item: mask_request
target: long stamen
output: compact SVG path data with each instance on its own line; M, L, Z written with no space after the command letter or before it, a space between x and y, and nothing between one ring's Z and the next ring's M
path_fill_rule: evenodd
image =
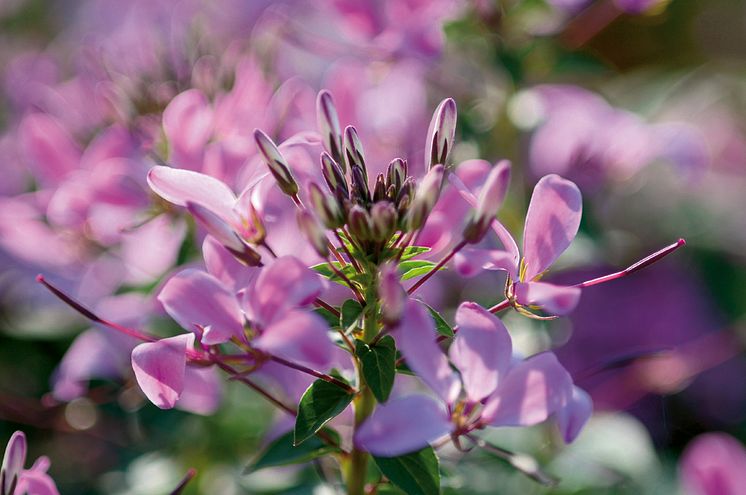
M197 472L195 468L190 468L182 480L179 484L169 495L180 495L183 491L188 483L196 476Z
M517 470L534 480L543 485L552 487L557 485L559 480L542 470L535 459L525 454L515 453L497 446L491 444L472 434L468 433L464 435L474 442L478 447L506 461Z
M334 377L310 368L292 362L280 357L272 355L269 355L269 359L288 367L297 370L315 377L337 386L343 389L349 393L356 393L357 391L352 387L346 383Z
M36 278L37 282L43 284L47 289L64 302L88 319L92 321L103 325L127 335L146 342L154 342L158 339L141 331L124 326L104 319L99 316L69 296L46 280L43 275L39 274Z
M686 244L686 242L682 237L676 242L644 258L625 269L624 270L576 284L574 287L584 288L618 279L640 270L664 258Z

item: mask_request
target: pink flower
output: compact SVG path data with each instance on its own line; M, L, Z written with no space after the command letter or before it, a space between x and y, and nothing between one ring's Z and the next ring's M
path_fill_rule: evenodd
M724 433L707 433L697 437L689 444L683 454L680 464L680 477L686 495L741 495L746 485L746 450L743 445L734 438Z
M379 407L357 432L355 443L375 455L396 456L419 449L447 434L461 435L486 426L528 426L543 422L554 414L566 441L572 441L590 416L592 407L588 395L573 385L571 377L552 353L546 352L522 360L512 357L512 342L507 330L499 319L473 302L464 302L457 308L456 321L460 330L449 351L448 357L440 351L435 341L435 329L431 318L419 303L410 300L401 322L394 332L400 350L408 365L436 395L439 400L423 395L415 395L399 398ZM451 369L448 358L460 373Z
M43 456L37 459L29 470L23 468L26 460L27 448L26 438L23 432L16 431L11 437L7 445L0 470L0 495L59 495L55 483L47 473L50 463L49 459Z

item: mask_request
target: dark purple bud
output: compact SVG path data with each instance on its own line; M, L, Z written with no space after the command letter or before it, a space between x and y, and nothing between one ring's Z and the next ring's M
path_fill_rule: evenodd
M445 170L443 165L439 164L432 167L422 181L418 188L410 206L407 215L406 223L408 232L417 230L423 226L427 218L437 202L439 198Z
M368 179L364 156L363 147L356 130L352 125L345 128L343 142L344 156L348 167L351 171L355 165L362 170L367 185Z
M335 194L340 201L345 198L349 198L349 188L342 169L339 165L330 155L325 152L322 152L321 157L321 164L322 174L327 185L330 191Z
M384 176L382 173L377 176L376 181L374 188L373 195L373 201L375 202L383 200L387 198L386 191L386 186Z
M397 211L393 204L388 201L380 201L373 205L370 213L372 225L372 236L375 241L384 242L389 239L396 229L397 225Z
M323 192L321 188L315 183L311 183L308 190L309 194L310 202L316 214L325 226L330 229L335 229L344 225L345 220L342 209L336 198Z
M425 161L426 169L428 170L435 165L439 164L446 165L450 154L454 144L457 119L457 108L454 100L449 97L440 103L434 112L427 135Z
M416 187L415 181L413 177L408 177L404 182L398 193L396 200L397 206L399 206L403 197L406 196L409 198L410 204L412 199L415 195Z
M328 91L322 90L318 95L316 103L317 115L317 124L323 140L324 146L328 153L344 167L344 160L342 154L342 145L343 139L338 114L331 95Z
M292 174L286 161L275 144L265 133L256 128L254 135L257 146L264 158L272 174L283 192L290 196L296 196L298 191L298 186Z
M366 178L362 169L356 165L351 166L351 194L353 202L359 203L367 205L371 202L371 197Z
M351 233L354 236L359 240L364 241L370 240L372 236L372 228L370 215L364 208L358 205L354 205L350 210L348 216L348 226Z
M329 253L328 244L328 240L324 229L314 216L307 210L300 210L297 217L298 223L300 229L317 253L323 258L328 257Z
M395 158L389 165L387 169L387 185L392 186L392 185L398 190L404 182L406 178L406 172L407 166L405 161L400 158Z

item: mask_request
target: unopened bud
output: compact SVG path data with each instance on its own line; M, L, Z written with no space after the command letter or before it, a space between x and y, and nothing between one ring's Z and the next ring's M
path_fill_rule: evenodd
M354 202L368 205L371 201L371 197L364 171L358 165L353 165L351 168L351 197Z
M328 241L325 231L321 225L313 215L307 210L299 210L297 217L299 227L316 252L323 258L327 258L329 254Z
M324 146L331 156L336 160L344 167L344 162L342 152L342 143L343 139L338 114L331 95L328 91L322 90L318 95L316 103L318 129L321 134Z
M316 214L325 226L330 229L335 229L344 225L345 219L341 207L335 197L324 193L316 183L309 184L309 196L311 204Z
M254 135L257 146L264 158L272 174L283 192L290 196L295 196L298 191L298 186L292 174L286 161L275 144L263 131L256 129Z
M455 101L451 98L447 98L440 103L434 112L427 135L425 160L426 170L438 164L446 165L454 144L457 119L457 110Z
M345 128L343 141L344 155L348 167L351 171L355 165L362 170L366 185L368 180L367 171L362 144L356 130L352 125Z
M259 213L251 202L248 203L248 214L240 229L240 236L250 243L257 245L262 243L266 237L266 229Z
M417 230L423 226L427 218L437 202L439 198L445 170L443 165L439 164L432 167L426 175L417 189L414 199L412 201L407 214L407 230L412 231Z
M506 194L510 178L510 169L511 165L509 161L503 160L496 165L490 172L480 192L476 206L464 230L463 235L464 239L470 243L477 243L483 238L489 228L490 224L497 214L502 204Z
M397 211L393 204L387 201L380 201L373 205L370 212L372 227L372 236L375 241L382 242L387 241L395 231L397 226Z
M326 152L322 152L321 157L321 168L324 179L330 191L335 194L340 201L349 197L349 190L347 182L345 178L344 172L338 163Z
M261 255L242 240L230 224L205 207L199 204L191 202L186 202L186 208L199 224L203 226L208 233L212 236L234 255L239 260L250 266L258 266L261 262Z
M351 233L354 236L359 240L364 241L370 240L372 236L372 228L370 215L364 208L358 205L354 205L350 210L348 216L348 226Z
M375 202L383 200L386 198L386 186L384 176L382 173L377 176L374 188L373 195L373 201Z
M381 309L383 322L388 325L396 325L400 320L403 314L407 300L407 294L400 282L395 265L387 264L381 268L379 279L378 295L381 303Z
M406 162L400 158L396 158L389 163L387 170L387 186L394 186L396 190L400 189L407 176L407 166Z

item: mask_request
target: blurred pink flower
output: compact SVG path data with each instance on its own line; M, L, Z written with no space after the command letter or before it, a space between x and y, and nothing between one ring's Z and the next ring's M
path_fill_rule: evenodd
M682 456L680 463L680 478L686 495L741 495L746 487L746 449L738 440L724 433L706 433L695 438L687 447Z

